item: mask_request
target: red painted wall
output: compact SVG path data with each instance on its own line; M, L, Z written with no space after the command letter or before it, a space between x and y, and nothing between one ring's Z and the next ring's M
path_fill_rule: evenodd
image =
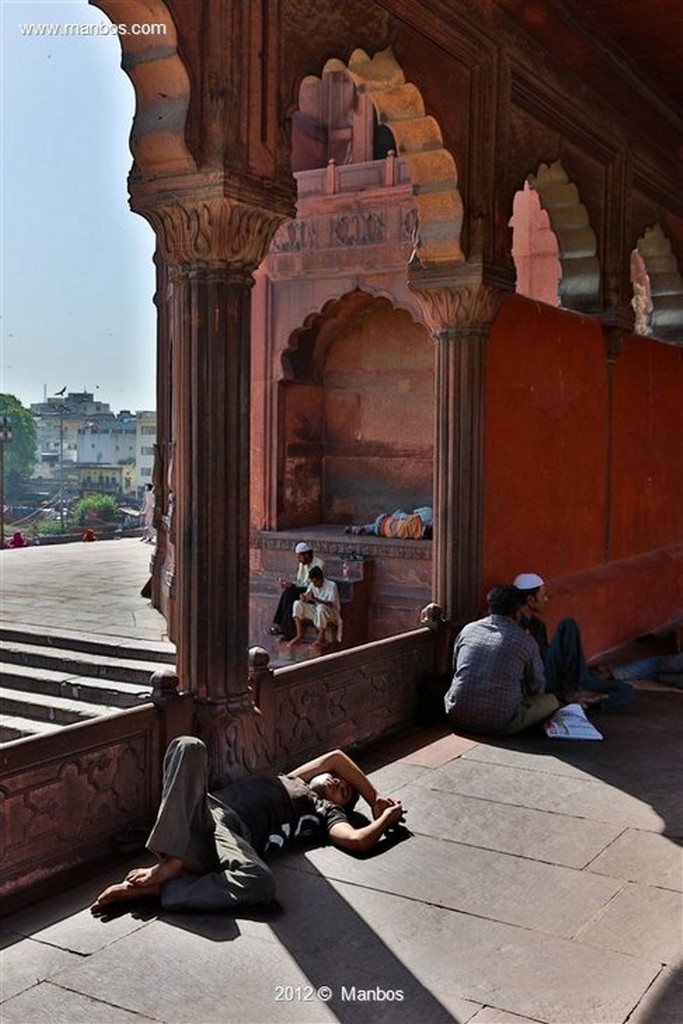
M680 412L683 389L683 350L648 339L628 337L612 369L608 363L605 336L599 324L592 320L513 296L507 301L490 333L486 359L484 457L483 578L485 589L494 583L511 580L519 571L537 571L548 581L552 601L547 620L551 629L559 617L572 614L579 620L589 656L661 627L683 613L681 567L683 563L683 421Z

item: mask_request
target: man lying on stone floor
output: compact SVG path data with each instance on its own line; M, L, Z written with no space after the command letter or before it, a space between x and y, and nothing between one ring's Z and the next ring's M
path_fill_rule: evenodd
M123 881L105 888L90 908L95 915L114 902L159 897L163 909L175 911L226 910L270 902L275 892L274 877L262 858L265 853L297 841L330 843L350 853L363 853L373 848L387 831L401 822L404 812L401 803L379 794L362 770L342 751L334 750L307 762L287 775L272 777L245 777L213 794L208 793L208 754L204 743L196 737L184 736L171 741L164 757L162 794L156 821L148 838L146 847L159 858L155 865L131 870ZM360 794L371 808L373 820L362 827L353 827L348 816Z

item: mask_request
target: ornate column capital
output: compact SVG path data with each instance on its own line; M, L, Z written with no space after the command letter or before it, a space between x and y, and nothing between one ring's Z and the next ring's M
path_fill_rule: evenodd
M150 223L157 236L159 248L168 266L173 269L243 267L248 273L258 266L266 254L275 231L284 218L284 214L227 197L203 198L195 201L165 202L139 211Z
M409 280L409 287L417 296L422 306L427 326L435 338L447 337L455 329L488 329L495 319L508 292L496 284L485 281L482 275L480 266L454 265L441 267L436 271L412 271Z

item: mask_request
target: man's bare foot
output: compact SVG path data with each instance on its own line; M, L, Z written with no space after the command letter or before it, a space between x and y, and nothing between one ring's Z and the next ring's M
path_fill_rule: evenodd
M312 649L319 654L324 654L327 649L325 642L321 640L316 640L312 645Z
M299 637L295 637L287 643L287 649L292 649L303 642L303 638Z
M177 858L163 857L160 862L150 867L137 868L130 871L124 880L135 886L148 885L160 885L172 878L178 877L182 870L183 864L182 859Z
M123 901L159 897L161 890L161 884L135 884L125 880L122 882L111 885L101 892L91 906L90 910L93 915L101 914L105 907L111 904Z

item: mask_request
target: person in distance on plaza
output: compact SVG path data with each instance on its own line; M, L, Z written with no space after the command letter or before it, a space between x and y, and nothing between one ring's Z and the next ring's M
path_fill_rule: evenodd
M173 911L228 910L270 902L275 890L273 875L263 859L264 854L297 841L332 844L355 855L374 849L382 836L401 822L404 812L401 803L380 795L360 768L342 750L333 750L309 761L288 774L275 777L250 776L226 786L213 795L208 793L208 756L205 744L196 737L184 736L171 740L164 759L162 795L157 817L146 845L158 858L156 865L131 870L123 881L103 889L90 908L98 916L112 904L142 898L159 898L163 909ZM348 817L359 794L369 805L374 820L357 828Z

